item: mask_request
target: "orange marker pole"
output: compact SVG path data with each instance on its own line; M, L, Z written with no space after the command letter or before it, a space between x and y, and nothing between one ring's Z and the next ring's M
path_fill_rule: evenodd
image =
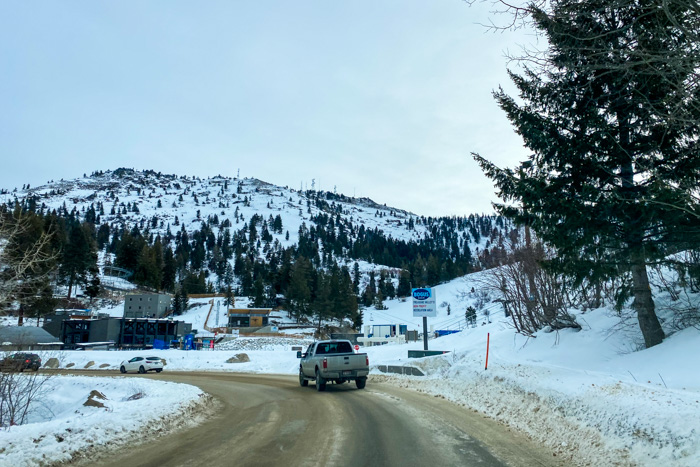
M488 366L488 359L489 347L490 337L490 333L487 333L487 344L486 357L485 370L487 370Z

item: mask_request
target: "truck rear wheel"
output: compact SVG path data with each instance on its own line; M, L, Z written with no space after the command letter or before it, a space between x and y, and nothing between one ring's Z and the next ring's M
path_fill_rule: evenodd
M322 392L320 391L325 391L326 387L326 382L324 378L320 376L318 369L317 369L315 374L316 378L316 387L317 391Z
M308 385L308 381L304 376L302 371L300 368L299 375L299 380L300 386L305 387L309 386Z
M366 377L356 378L356 385L358 389L364 389L366 385L367 378Z

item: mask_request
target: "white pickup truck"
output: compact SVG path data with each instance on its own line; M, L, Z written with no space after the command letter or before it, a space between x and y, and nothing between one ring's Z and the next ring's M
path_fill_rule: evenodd
M299 370L299 381L301 386L306 387L311 379L315 382L317 391L324 391L329 380L339 384L354 380L358 389L364 389L369 371L369 361L366 353L355 353L351 342L347 340L326 340L312 343L304 354L300 350L297 355L301 360Z

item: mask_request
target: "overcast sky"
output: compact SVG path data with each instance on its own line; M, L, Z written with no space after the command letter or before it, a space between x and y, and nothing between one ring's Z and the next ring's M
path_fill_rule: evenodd
M473 151L501 165L516 165L528 153L490 93L500 85L512 91L506 72L505 50L517 50L523 36L489 33L480 23L489 22L488 4L472 8L460 0L272 1L19 1L0 0L0 187L11 189L29 183L34 186L95 171L129 167L183 175L255 177L280 186L315 188L364 197L427 216L462 215L492 211L494 188L469 155Z

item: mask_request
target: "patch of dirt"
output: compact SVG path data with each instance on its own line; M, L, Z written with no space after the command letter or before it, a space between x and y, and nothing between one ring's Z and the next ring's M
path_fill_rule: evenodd
M107 397L102 393L96 390L92 390L89 395L86 401L83 405L85 406L102 408L106 408L106 406L98 400L107 400Z

